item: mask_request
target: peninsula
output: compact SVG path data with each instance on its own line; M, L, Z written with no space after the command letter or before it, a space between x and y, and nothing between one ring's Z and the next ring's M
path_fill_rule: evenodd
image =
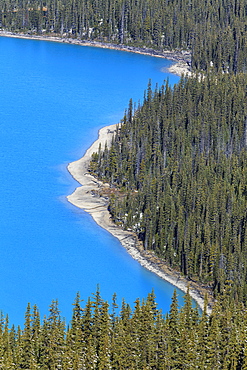
M207 292L209 298L208 314L211 312L211 306L213 302L213 298L209 289L185 278L179 273L166 266L155 254L150 251L145 251L138 242L136 235L132 232L124 230L112 222L108 208L108 199L100 194L106 189L109 188L109 184L106 184L98 180L89 173L88 170L92 154L98 152L99 146L104 147L105 143L110 146L117 125L111 125L102 128L99 132L98 138L86 152L82 158L69 164L68 169L75 180L79 182L81 186L77 187L73 193L67 197L68 201L77 207L82 209L90 214L98 225L110 232L114 236L119 239L123 247L127 249L128 253L144 267L170 283L184 292L189 288L191 297L196 301L202 310L204 306L204 296Z

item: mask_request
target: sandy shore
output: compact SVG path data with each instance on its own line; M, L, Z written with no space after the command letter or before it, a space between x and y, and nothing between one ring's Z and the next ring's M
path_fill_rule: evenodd
M186 293L189 285L190 288L190 294L194 300L198 303L199 307L203 309L205 292L209 295L209 300L208 313L210 313L213 300L209 289L198 284L192 281L188 281L177 272L168 267L150 251L144 251L137 239L135 234L124 230L114 224L111 219L108 210L108 199L98 194L105 188L109 188L109 184L104 184L96 179L88 173L88 168L91 158L92 152L97 152L100 144L103 148L106 142L110 146L112 137L116 129L116 124L102 128L99 132L99 137L86 152L82 158L68 165L68 169L71 174L82 186L76 188L74 192L67 197L68 201L74 205L86 211L91 215L98 225L102 227L119 239L124 248L128 250L129 254L143 266ZM49 41L74 44L84 46L91 46L118 50L143 54L152 56L165 58L176 62L167 70L171 73L179 75L191 73L189 68L190 56L189 52L156 51L151 49L130 47L105 43L85 41L76 39L64 38L53 36L43 36L24 34L18 34L0 30L0 36Z
M86 152L82 158L68 165L68 169L71 174L81 185L72 194L67 197L68 201L74 205L88 212L98 224L119 239L124 248L126 248L130 255L146 268L186 293L188 286L190 287L190 293L193 299L198 303L199 307L203 309L204 303L204 295L207 291L210 297L210 291L194 282L187 280L178 273L169 268L150 251L146 252L140 246L134 233L125 231L113 223L107 208L108 204L108 199L98 194L105 188L109 188L109 185L101 182L88 173L88 168L91 158L92 152L97 152L100 144L104 148L106 142L109 147L117 125L112 125L102 128L99 132L99 137ZM211 306L208 306L208 312L211 312ZM212 303L212 297L208 300Z
M168 68L168 71L171 73L175 74L179 76L186 75L191 76L192 74L187 63L183 61L179 61Z
M185 74L191 75L189 64L190 64L191 54L190 52L182 51L171 51L167 50L163 51L158 51L153 49L147 48L141 48L129 46L115 44L84 40L72 38L68 38L56 36L41 35L29 34L13 33L8 31L0 30L0 36L27 39L32 39L44 41L50 41L55 42L66 43L83 46L90 46L117 50L130 52L142 54L157 57L163 58L171 60L175 62L172 66L167 69L169 72L181 76L182 74L187 75Z

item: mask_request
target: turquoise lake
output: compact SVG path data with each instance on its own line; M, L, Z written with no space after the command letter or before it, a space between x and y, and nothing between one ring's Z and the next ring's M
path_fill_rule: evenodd
M0 271L0 309L4 314L8 314L11 323L22 325L27 303L36 304L40 308L41 317L48 314L49 305L53 299L58 299L62 317L69 323L74 299L78 290L85 301L94 292L99 284L102 297L110 302L113 292L117 294L119 306L123 298L132 305L137 297L144 298L154 289L159 307L166 313L169 309L174 287L140 266L138 262L133 260L114 237L94 223L90 215L68 203L66 197L79 185L72 178L66 168L68 163L81 157L97 136L98 131L101 127L118 122L122 117L130 99L136 102L142 101L149 79L155 84L161 85L168 76L171 85L178 81L178 77L164 72L172 62L161 58L157 58L131 53L61 43L0 37L0 80L1 84L0 103L1 147L0 174L1 213L0 232L1 248ZM183 294L179 292L180 301Z

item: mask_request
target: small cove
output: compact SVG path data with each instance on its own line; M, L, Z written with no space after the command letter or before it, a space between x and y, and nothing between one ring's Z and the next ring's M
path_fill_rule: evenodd
M1 310L10 315L10 323L22 324L27 303L37 304L41 312L41 317L48 313L48 307L52 299L58 299L62 314L68 322L71 316L72 304L78 290L84 300L95 291L98 283L103 298L110 301L115 291L120 305L123 296L128 303L132 303L137 297L144 298L154 288L159 306L165 313L169 308L171 297L174 287L143 268L127 254L118 241L107 232L96 225L89 215L68 203L65 198L78 185L68 173L66 167L68 163L79 158L97 137L97 133L100 127L115 123L121 119L130 97L137 102L142 99L149 80L160 85L168 75L171 84L178 82L178 77L161 72L162 68L167 67L172 63L164 59L111 50L41 41L13 39L1 37L0 42L2 63L0 67L0 76L2 88L0 106L1 141L2 145L1 157L1 171L2 175L1 188L1 261L0 278Z

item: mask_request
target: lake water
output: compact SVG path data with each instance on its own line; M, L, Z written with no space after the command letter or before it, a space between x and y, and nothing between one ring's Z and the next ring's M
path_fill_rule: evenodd
M123 297L131 305L136 298L144 298L154 288L159 308L166 312L169 308L174 287L143 268L127 254L119 242L107 232L96 225L88 214L69 204L66 199L66 195L70 194L78 184L71 178L66 168L68 163L79 158L96 138L99 128L120 121L131 97L136 102L142 99L149 80L160 85L168 75L171 84L178 82L178 77L161 72L172 63L164 59L111 50L50 42L0 37L0 76L1 90L0 97L1 153L0 167L1 179L0 183L1 205L0 236L1 245L0 273L0 308L4 314L9 314L10 322L22 325L26 308L28 302L38 305L42 317L47 314L52 299L58 299L62 317L68 322L71 318L72 304L78 290L84 300L95 291L99 283L102 298L110 300L115 291L120 305Z

